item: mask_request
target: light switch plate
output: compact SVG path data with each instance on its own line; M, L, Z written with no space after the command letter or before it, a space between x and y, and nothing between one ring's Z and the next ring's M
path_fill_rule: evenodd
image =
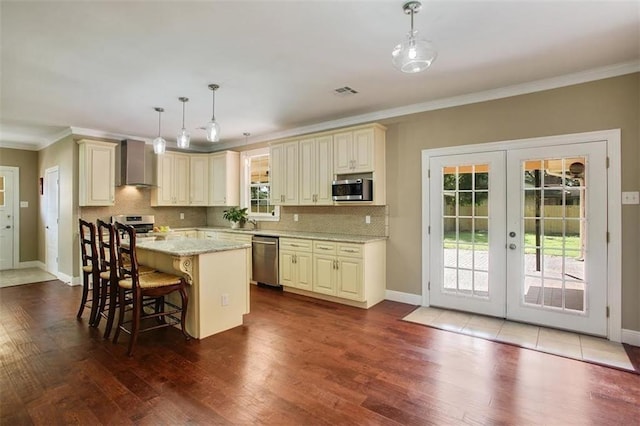
M298 214L294 214L294 218L293 216L295 222L298 222L299 218Z
M366 224L370 224L371 222L371 217L370 215L366 215L365 218L365 222Z
M630 192L622 192L622 204L628 204L626 205L635 204L640 204L640 192L636 191L632 191Z
M29 204L29 202L27 201L20 201L20 208L28 208Z

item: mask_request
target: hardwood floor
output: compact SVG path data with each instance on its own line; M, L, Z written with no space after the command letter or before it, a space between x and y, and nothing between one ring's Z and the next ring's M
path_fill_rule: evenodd
M178 330L165 330L140 336L133 359L125 357L127 338L116 345L102 339L102 331L88 328L86 322L75 319L81 289L56 281L0 289L0 423L4 425L43 424L151 424L411 424L638 424L640 417L640 376L634 374L400 321L414 306L386 301L367 311L252 286L252 313L245 317L245 325L200 341L185 342Z

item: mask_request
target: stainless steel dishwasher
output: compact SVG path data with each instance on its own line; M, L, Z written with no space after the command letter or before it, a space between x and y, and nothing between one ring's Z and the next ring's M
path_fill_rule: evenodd
M278 237L254 235L252 241L252 279L258 283L273 286L281 287L279 283L279 271L278 267L279 253L279 241Z

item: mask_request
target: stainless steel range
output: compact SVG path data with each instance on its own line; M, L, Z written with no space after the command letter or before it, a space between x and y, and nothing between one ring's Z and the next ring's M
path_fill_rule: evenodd
M141 237L148 233L152 231L154 227L155 219L154 215L116 215L111 217L111 222L114 223L118 222L122 224L133 226L135 230L138 237Z

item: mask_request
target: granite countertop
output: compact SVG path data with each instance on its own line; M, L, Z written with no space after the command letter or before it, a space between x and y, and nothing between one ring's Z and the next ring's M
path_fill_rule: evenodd
M251 248L251 244L243 243L218 241L212 240L190 239L175 239L176 240L141 241L136 243L137 248L145 249L150 251L154 251L175 256L190 256L223 251L240 249Z
M204 231L208 231L223 232L243 234L282 237L328 241L354 243L365 243L389 239L385 236L376 236L354 235L340 234L318 233L295 231L286 231L268 230L254 229L250 230L242 229L236 229L216 227L198 227L194 228L188 228Z

